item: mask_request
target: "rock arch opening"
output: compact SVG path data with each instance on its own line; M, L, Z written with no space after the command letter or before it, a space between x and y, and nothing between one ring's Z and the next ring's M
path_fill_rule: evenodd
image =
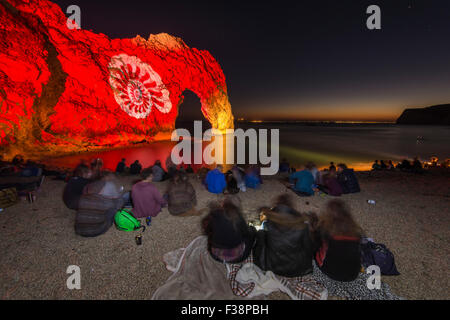
M211 128L211 124L205 117L201 110L202 106L199 96L190 90L186 90L182 93L183 97L181 102L178 107L178 114L175 123L175 128L184 128L189 130L193 130L194 121L202 121L202 126L203 130Z

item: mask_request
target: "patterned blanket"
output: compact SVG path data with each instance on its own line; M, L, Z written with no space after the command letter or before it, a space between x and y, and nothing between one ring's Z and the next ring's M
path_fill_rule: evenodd
M227 269L227 277L230 282L231 288L235 295L245 297L254 297L263 294L267 295L274 291L280 290L288 295L292 300L326 300L328 295L327 289L322 285L315 281L311 274L303 277L288 278L275 275L273 272L269 271L264 272L257 266L253 262L252 256L251 256L241 264L230 264L226 265Z
M310 276L295 278L285 278L274 275L271 271L264 272L252 263L252 257L240 264L223 264L212 259L207 249L207 239L204 235L193 240L187 247L170 252L164 255L163 259L168 270L174 272L164 285L157 289L152 298L167 300L172 299L183 300L214 299L226 300L241 299L264 299L266 295L279 290L286 293L293 299L327 299L327 290Z

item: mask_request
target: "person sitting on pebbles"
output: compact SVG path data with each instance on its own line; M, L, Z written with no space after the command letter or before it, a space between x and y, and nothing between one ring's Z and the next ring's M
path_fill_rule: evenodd
M210 212L202 221L202 228L204 233L208 238L208 250L212 258L223 263L239 263L245 260L250 254L253 247L255 234L256 230L252 227L248 226L242 214L240 199L236 196L228 196L222 203L214 202L210 204Z
M356 222L344 202L340 200L332 200L327 203L324 211L313 219L311 225L314 237L320 248L316 252L314 258L319 269L330 278L337 281L351 281L356 279L361 269L361 256L360 243L363 232L361 228Z
M274 207L270 209L268 208L263 209L261 213L261 219L263 222L263 228L258 231L256 235L256 242L253 251L254 263L260 268L265 271L271 271L277 275L287 277L298 277L311 273L313 269L312 264L313 255L315 246L309 230L309 216L301 213L294 209L291 197L287 194L283 194L277 197Z
M159 191L153 183L153 174L149 170L145 170L141 175L143 180L133 185L131 195L133 206L133 215L137 218L146 218L147 225L150 225L152 217L156 217L167 204L166 200L163 197Z
M222 165L218 165L215 169L208 172L205 180L208 191L212 193L217 194L223 193L227 185L226 181L225 176L222 172L223 168Z

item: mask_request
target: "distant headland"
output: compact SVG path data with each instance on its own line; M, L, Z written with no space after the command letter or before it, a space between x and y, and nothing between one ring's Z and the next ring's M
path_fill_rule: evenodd
M398 124L421 125L450 125L450 104L442 104L423 108L405 109L396 122Z

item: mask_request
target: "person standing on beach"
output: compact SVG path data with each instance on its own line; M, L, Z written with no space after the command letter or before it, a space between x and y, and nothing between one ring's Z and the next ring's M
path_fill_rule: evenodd
M152 217L156 217L167 204L166 200L165 200L156 187L152 182L153 180L153 174L148 171L144 171L143 175L142 173L143 180L133 185L131 193L131 196L133 204L133 215L137 218L142 218L146 217L148 226Z

